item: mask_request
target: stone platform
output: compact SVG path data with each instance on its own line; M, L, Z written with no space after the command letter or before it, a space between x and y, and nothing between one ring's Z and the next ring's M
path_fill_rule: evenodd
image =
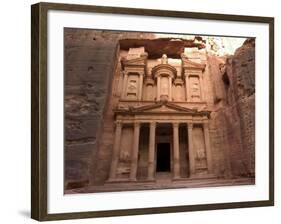
M107 183L101 186L89 186L84 188L68 190L65 192L66 194L73 193L83 193L106 192L126 191L141 190L167 189L186 188L210 187L236 186L237 185L254 185L255 183L254 178L225 179L209 178L208 179L190 178L183 178L179 180L159 179L154 180L156 181L145 181L147 180L133 182L125 181L119 181Z

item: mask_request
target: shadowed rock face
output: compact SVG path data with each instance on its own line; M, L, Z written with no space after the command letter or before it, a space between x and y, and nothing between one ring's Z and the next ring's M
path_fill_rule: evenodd
M87 185L103 184L108 175L113 145L113 137L114 123L112 110L118 99L114 94L118 80L114 79L115 74L120 73L121 67L118 53L132 48L144 46L150 59L159 58L164 54L171 58L179 58L185 47L191 47L204 48L204 41L198 37L192 40L164 38L156 39L153 33L125 32L107 32L83 29L77 29L65 28L65 97L64 101L65 117L65 189L71 189L83 187ZM207 101L208 105L212 110L210 124L211 143L213 148L214 168L217 174L223 177L232 176L249 176L254 175L255 156L254 152L255 70L255 56L254 39L249 39L236 52L234 56L220 57L212 55L207 55L206 77ZM99 150L101 144L103 150Z
M227 73L232 81L233 85L233 98L237 105L237 109L240 123L241 131L241 141L244 154L242 161L241 161L246 171L245 175L255 175L255 108L255 39L251 38L246 40L243 46L237 49L234 56L228 60L227 67Z
M228 176L231 169L231 175L236 176L255 176L255 39L247 39L243 45L237 49L233 56L223 57L210 56L208 59L210 72L212 76L212 80L214 105L214 111L212 114L211 124L213 131L212 141L214 150L223 152L225 159L218 159L220 155L216 156L218 173L224 176Z

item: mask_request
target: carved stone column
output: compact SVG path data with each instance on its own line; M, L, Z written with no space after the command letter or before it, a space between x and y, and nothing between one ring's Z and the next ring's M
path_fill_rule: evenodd
M174 179L176 179L180 178L180 169L179 152L179 124L177 123L173 123L173 150L174 154L173 158L174 172Z
M112 159L110 171L109 178L109 180L114 180L116 177L116 173L118 165L119 159L120 150L120 146L122 131L122 123L119 121L117 121L116 124L115 135L113 149Z
M190 98L189 93L189 79L187 74L185 74L185 83L186 97L186 101L189 102L190 101L189 96Z
M188 147L189 159L190 175L191 176L195 174L195 157L193 143L193 124L191 123L187 123L188 131Z
M127 89L128 76L127 72L125 72L123 81L122 92L122 99L125 99L126 97L126 89L127 91L126 87Z
M213 172L212 154L211 149L210 138L209 129L209 125L208 123L204 123L203 125L204 133L205 147L207 160L208 172L211 173Z
M168 89L169 92L168 101L172 101L172 79L173 78L169 77L169 91Z
M138 160L139 141L140 128L140 124L139 122L135 122L134 125L134 129L133 144L133 148L131 156L131 162L130 179L131 181L135 181L136 179L137 172Z
M160 99L160 92L161 84L160 86L161 78L159 75L157 78L157 101L161 100Z
M154 173L155 163L155 136L156 124L155 122L151 122L150 125L149 146L148 165L148 180L154 180Z
M143 83L143 75L144 74L140 73L139 78L139 87L138 96L138 100L141 100L142 99L142 95Z

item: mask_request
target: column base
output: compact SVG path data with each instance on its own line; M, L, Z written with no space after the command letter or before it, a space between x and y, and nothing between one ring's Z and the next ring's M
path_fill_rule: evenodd
M201 173L197 174L191 174L189 177L189 179L208 179L217 178L217 176L211 173L204 173L200 174Z
M114 179L107 179L109 180L105 181L105 184L109 184L124 183L128 183L133 182L129 179L120 178L116 178Z
M154 179L142 179L140 180L136 179L130 180L132 179L125 179L117 178L119 179L115 178L117 179L108 179L105 183L106 185L122 183L129 183L127 184L134 183L152 183L156 182L156 181L155 177Z
M153 182L155 181L155 178L153 177L149 178L147 178L146 181Z
M183 179L179 176L174 176L172 180L175 181L173 180L178 180Z

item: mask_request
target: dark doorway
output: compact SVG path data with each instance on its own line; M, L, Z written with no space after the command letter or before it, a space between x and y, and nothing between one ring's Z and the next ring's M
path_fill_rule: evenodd
M170 144L168 143L158 143L157 146L157 164L156 171L159 172L169 172L170 170Z

